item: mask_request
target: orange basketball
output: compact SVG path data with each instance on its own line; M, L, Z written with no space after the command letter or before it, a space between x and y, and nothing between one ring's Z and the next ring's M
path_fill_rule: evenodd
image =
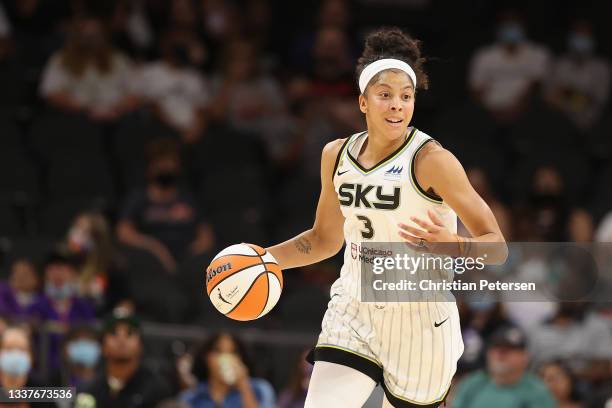
M283 288L283 280L282 271L273 256L264 249L256 245L250 244L236 244L226 248L215 256L206 271L206 291L214 307L223 314L231 319L243 321L253 320L261 317L268 313L277 303Z

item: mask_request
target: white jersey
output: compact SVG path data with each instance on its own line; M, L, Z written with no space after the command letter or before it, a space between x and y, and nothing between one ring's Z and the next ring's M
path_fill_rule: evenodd
M356 160L368 133L356 134L347 139L337 158L333 179L345 220L344 229L346 248L340 276L331 288L331 298L322 323L322 330L311 356L313 361L326 361L351 367L363 373L382 385L387 399L396 407L437 408L447 395L457 362L463 351L459 314L455 302L446 298L420 302L386 302L376 303L362 301L360 295L361 244L372 242L404 242L398 233L398 222L411 223L410 216L429 219L427 211L433 209L451 232L456 233L457 217L454 211L441 200L424 191L415 180L413 164L418 151L433 138L410 127L406 140L397 150L371 169L364 169ZM433 271L418 271L419 276ZM441 270L443 276L447 277L449 271Z
M433 140L430 136L414 128L409 128L405 142L394 152L369 170L358 163L357 158L368 136L366 132L355 134L348 138L338 156L337 165L333 177L334 184L345 220L343 229L346 243L343 266L339 278L334 287L352 297L359 299L359 281L362 258L362 242L401 242L405 241L398 233L399 229L397 224L401 222L419 227L409 220L413 216L429 221L428 210L433 210L438 214L447 229L453 233L457 232L457 214L440 199L428 193L421 188L415 178L414 171L414 159L422 147ZM447 279L452 280L452 274Z

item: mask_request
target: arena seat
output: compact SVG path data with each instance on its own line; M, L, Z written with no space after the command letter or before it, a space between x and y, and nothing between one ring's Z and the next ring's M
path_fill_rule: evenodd
M70 224L77 214L90 210L102 210L105 203L96 199L80 197L58 197L57 199L44 202L40 204L39 215L39 228L40 232L48 236L60 238L64 237Z
M69 196L74 197L102 198L111 201L115 195L114 183L109 165L105 157L97 154L84 154L78 150L72 149L56 150L55 155L48 164L46 175L46 187L48 195L53 199Z
M13 203L0 200L0 237L13 237L22 235L24 231L21 212L19 208Z
M27 82L23 80L23 72L20 72L20 66L13 61L4 61L0 63L0 88L3 92L0 92L0 106L13 110L25 102L27 98Z
M7 111L3 110L0 113L0 151L4 151L6 149L15 150L23 148L22 141L22 136L20 131L15 122L11 118L10 114Z
M29 134L29 141L35 152L42 158L47 161L51 160L55 156L57 152L67 148L82 152L94 152L99 154L104 151L104 148L101 129L98 125L82 115L66 113L50 109L34 119Z
M10 265L14 260L21 258L27 258L37 265L41 264L53 249L57 241L53 238L40 235L35 237L14 237L3 241L1 246L6 250L4 259L0 260L0 268L2 271L0 276L7 276ZM4 214L3 210L0 217Z
M23 203L35 201L39 194L39 187L38 176L36 168L30 159L19 149L0 149L0 197Z
M135 112L122 119L112 137L112 152L113 158L118 164L119 175L121 180L120 186L123 191L129 191L134 188L144 186L145 182L146 159L145 155L147 143L153 140L161 138L168 138L179 139L178 133L151 116L140 112Z
M132 290L133 297L138 313L145 319L164 322L183 322L189 302L179 288L177 280L179 275L172 276L167 273L157 258L147 251L127 246L120 246L120 252L127 262L126 269L126 277Z

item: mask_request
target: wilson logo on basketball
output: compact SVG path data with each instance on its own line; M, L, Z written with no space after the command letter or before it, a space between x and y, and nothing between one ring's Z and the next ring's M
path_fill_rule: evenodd
M207 285L211 280L213 278L220 273L224 272L231 269L232 267L231 263L227 263L217 267L214 269L210 269L207 271L206 280Z

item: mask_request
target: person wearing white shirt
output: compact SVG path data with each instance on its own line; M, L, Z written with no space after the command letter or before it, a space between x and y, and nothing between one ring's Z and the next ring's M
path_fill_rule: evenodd
M595 41L590 24L585 21L578 21L573 25L568 37L568 52L555 62L547 86L547 99L552 106L564 112L577 128L588 131L600 118L609 97L610 75L610 66L608 62L594 55L595 47Z
M497 30L498 42L477 51L472 60L469 75L469 86L477 101L490 111L499 122L507 122L514 119L528 107L528 100L537 84L542 81L547 73L549 64L549 52L544 48L526 40L525 30L519 18L513 14L503 15Z
M203 76L199 71L192 67L189 43L184 40L179 34L169 33L162 42L162 59L143 66L134 87L137 95L146 103L150 104L163 122L180 132L187 143L192 142L198 139L204 127L204 110L209 99L209 92L207 84Z

